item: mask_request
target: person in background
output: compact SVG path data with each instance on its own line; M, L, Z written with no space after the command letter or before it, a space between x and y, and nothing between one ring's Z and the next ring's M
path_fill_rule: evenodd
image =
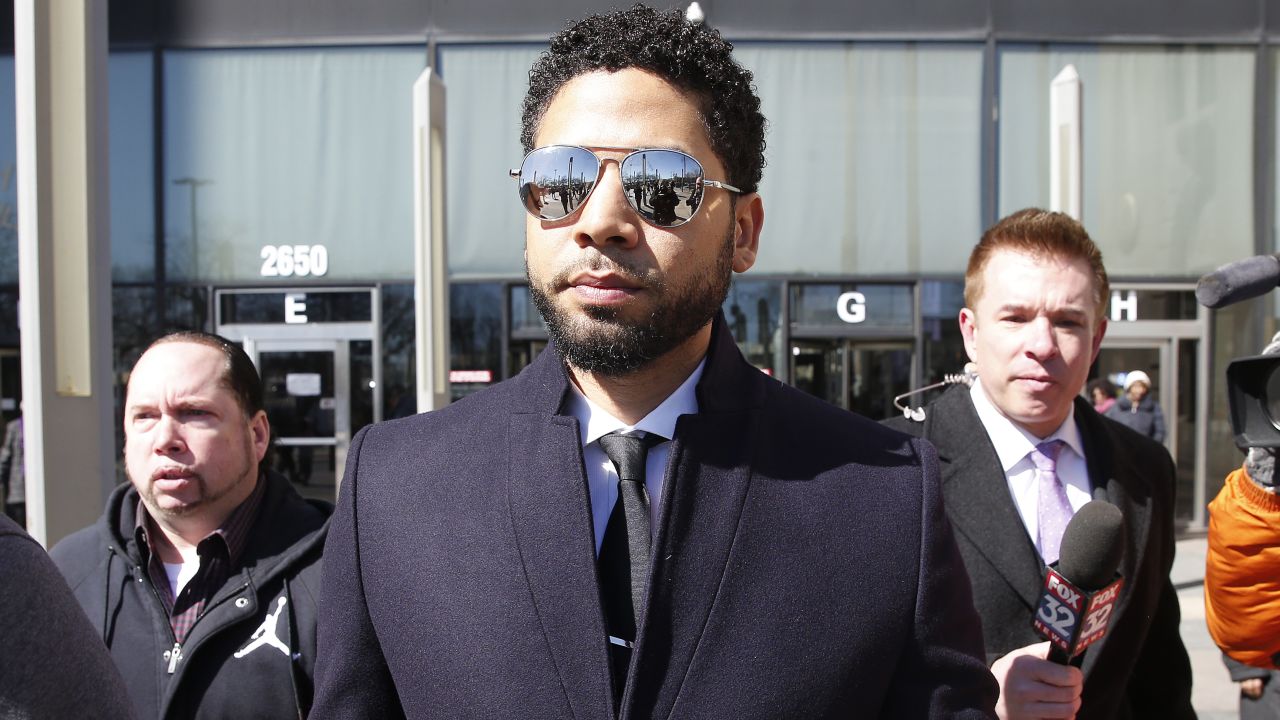
M1106 378L1096 378L1088 383L1087 388L1088 395L1093 404L1095 411L1104 415L1116 402L1117 387Z
M240 345L204 332L178 332L159 338L148 347L130 373L124 405L125 465L130 482L112 492L100 521L61 540L50 553L120 671L140 718L305 718L311 705L321 555L332 504L301 498L285 478L262 466L270 436L260 376Z
M1255 667L1239 662L1224 653L1222 657L1231 679L1239 685L1239 720L1275 720L1280 717L1280 681L1276 681L1280 675L1280 671L1272 669Z
M23 419L21 415L7 423L3 444L0 448L0 498L4 503L4 514L12 519L20 526L25 527L26 521Z
M1205 579L1206 624L1216 644L1231 659L1245 666L1270 670L1280 667L1280 500L1277 495L1276 448L1249 447L1242 466L1228 475L1221 490L1208 507L1209 515ZM1280 355L1280 333L1277 333L1263 351L1264 355ZM1233 679L1247 680L1234 671Z
M921 422L899 416L885 423L932 441L942 461L944 505L956 533L982 621L987 656L1002 690L997 710L1002 718L1193 718L1190 659L1179 633L1180 605L1169 576L1175 553L1173 518L1175 469L1168 450L1125 427L1099 416L1080 394L1105 334L1109 282L1100 251L1079 222L1062 213L1026 208L989 227L969 257L959 324L969 358L977 367L978 380L970 387L955 385L925 407ZM1047 660L1048 644L1031 628L1048 567L1059 559L1065 525L1082 506L1096 498L1118 506L1127 526L1120 571L1125 581L1104 639L1084 652L1079 668Z
M1159 443L1164 443L1166 433L1164 417L1161 408L1150 395L1151 380L1145 372L1139 370L1127 373L1124 383L1124 393L1107 412L1108 417L1127 426Z

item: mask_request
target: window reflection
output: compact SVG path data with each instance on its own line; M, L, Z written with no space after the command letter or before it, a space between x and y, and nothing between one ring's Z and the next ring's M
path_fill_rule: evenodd
M968 359L959 328L958 315L964 304L963 295L963 281L923 281L920 288L921 316L924 362L923 385L941 381L945 375L961 372Z
M164 52L164 178L160 179L165 205L166 271L170 279L221 282L274 277L329 280L408 279L413 268L412 231L412 141L410 88L425 64L421 47L174 50ZM293 253L297 246L325 248L323 261L295 263ZM289 248L289 257L272 253L267 248Z
M383 398L384 418L389 419L409 416L416 413L416 353L414 295L414 287L410 284L393 284L382 286L382 328Z
M501 378L502 307L503 285L499 283L455 283L450 286L451 376L452 396L455 400L488 386Z
M723 310L729 331L749 362L771 375L780 376L786 367L786 357L781 336L782 327L781 316L782 282L772 280L750 280L735 276L723 306Z

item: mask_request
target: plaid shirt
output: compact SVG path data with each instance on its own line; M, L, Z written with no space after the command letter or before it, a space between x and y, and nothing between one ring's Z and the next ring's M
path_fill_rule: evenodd
M265 492L265 478L260 474L252 494L235 509L222 525L199 542L196 547L200 567L175 598L162 560L157 550L160 543L169 544L167 538L160 532L140 499L137 505L135 535L139 548L143 549L144 559L150 581L165 607L176 642L181 645L204 610L206 604L222 586L239 562Z

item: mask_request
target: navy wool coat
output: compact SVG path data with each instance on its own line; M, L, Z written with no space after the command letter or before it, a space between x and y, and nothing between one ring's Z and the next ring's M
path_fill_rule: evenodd
M626 718L991 717L997 690L984 662L981 633L964 568L942 506L936 457L932 447L810 397L767 377L744 360L718 318L697 395L701 412L677 423L654 540L653 564L620 716ZM518 376L436 412L367 427L354 438L325 557L316 704L312 717L495 717L600 719L616 716L578 422L562 412L569 380L553 347Z

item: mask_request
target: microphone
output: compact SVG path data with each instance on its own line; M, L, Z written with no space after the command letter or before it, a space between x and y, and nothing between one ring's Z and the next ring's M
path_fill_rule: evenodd
M1260 255L1224 265L1200 278L1195 292L1198 302L1209 308L1218 308L1262 295L1280 285L1280 255Z
M1123 583L1117 572L1123 551L1123 517L1117 506L1096 499L1084 505L1069 522L1062 538L1060 560L1048 569L1044 587L1033 622L1034 630L1051 643L1048 660L1063 665L1068 664L1086 648L1104 636Z

